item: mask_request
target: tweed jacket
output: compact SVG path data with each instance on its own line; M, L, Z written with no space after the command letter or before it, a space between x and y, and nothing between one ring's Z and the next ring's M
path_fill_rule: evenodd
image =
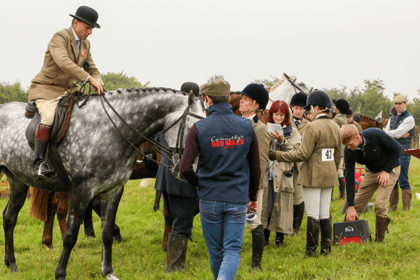
M359 132L361 132L363 130L359 123L355 122L357 121L351 120L353 121L349 123L355 125Z
M298 129L296 126L295 121L294 123L294 118L291 122L294 128L297 128L297 129L299 133L303 138L303 135L305 131L305 129L310 122L306 118L302 118L302 121L301 119Z
M256 115L251 121L258 140L259 151L260 161L261 177L259 187L259 189L264 189L268 188L268 168L269 156L268 158L269 153L271 137L267 129L266 125L259 120Z
M302 143L297 151L286 152L276 151L276 157L277 161L291 162L300 161L304 161L299 172L298 184L308 187L333 187L339 185L337 174L341 155L342 135L339 127L331 120L325 117L325 115L321 115L315 120L308 124L302 139ZM334 160L330 161L324 161L323 162L321 152L326 149L334 149Z
M77 90L74 81L76 80L83 83L90 75L96 79L100 79L100 74L93 61L90 51L90 42L87 40L82 40L81 42L78 61L77 58L77 50L76 41L71 27L55 33L48 45L48 48L45 54L44 63L41 70L33 80L29 89L29 100L45 99L46 100L54 99L62 95L66 92L70 94ZM90 67L86 67L85 61L88 61Z
M341 128L343 125L347 125L348 124L346 115L342 114L338 114L340 115L336 115L332 120ZM344 150L345 146L343 145L342 144L341 153L341 157L344 157ZM341 169L344 166L340 166Z
M345 115L343 114L338 114L340 115L336 115L332 120L341 128L342 126L347 124L347 119Z

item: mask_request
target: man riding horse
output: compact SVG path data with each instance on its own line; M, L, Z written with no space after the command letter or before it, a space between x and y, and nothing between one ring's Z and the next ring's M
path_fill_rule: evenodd
M55 33L48 45L48 48L45 54L43 67L36 77L32 81L29 91L29 100L34 100L41 117L41 121L36 131L35 138L35 155L34 168L37 178L44 177L50 177L54 175L54 170L47 165L45 155L49 141L50 130L53 123L56 107L60 99L77 91L77 87L73 82L76 80L84 84L89 82L99 94L103 91L103 84L100 74L93 61L90 51L90 43L87 39L92 32L93 28L100 28L99 24L97 24L98 14L94 9L86 6L80 6L75 15L71 15L73 18L71 27Z

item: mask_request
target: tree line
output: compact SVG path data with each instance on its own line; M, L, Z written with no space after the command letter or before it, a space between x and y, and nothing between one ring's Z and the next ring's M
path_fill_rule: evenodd
M374 80L364 80L364 84L363 88L355 87L351 88L344 86L337 88L324 88L323 90L327 92L332 99L337 99L342 98L348 101L354 113L361 113L374 118L382 111L384 117L389 118L389 112L394 103L384 94L385 86L384 81L378 79ZM109 72L101 76L107 90L115 90L119 88L147 87L150 82L144 83L139 82L135 77L129 76L125 73ZM21 83L18 81L14 83L6 82L0 82L0 104L13 101L27 102L28 98L28 89L23 89ZM419 96L408 102L407 110L418 120L420 120L420 89ZM280 81L278 77L270 76L271 78L255 80L253 82L261 83L269 87ZM209 78L208 81L216 79L224 79L224 75L215 75ZM395 97L399 93L393 93Z

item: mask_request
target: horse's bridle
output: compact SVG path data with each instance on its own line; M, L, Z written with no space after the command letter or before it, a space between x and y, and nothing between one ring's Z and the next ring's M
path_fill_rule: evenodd
M305 92L297 85L295 83L297 79L297 77L292 81L289 76L284 73L283 73L284 75L294 88L295 89L295 93L300 92L302 92L308 94L308 95L312 93L313 89L313 88L312 86L308 93Z
M136 130L127 123L118 113L115 109L109 102L106 98L104 94L99 95L101 100L102 106L106 114L111 122L122 137L139 153L144 157L147 156L135 146L119 129L111 118L108 112L105 107L104 102L105 101L118 118L129 128L134 132L142 137L147 142L154 147L163 156L171 160L166 154L171 156L175 156L180 159L183 151L182 145L183 141L183 136L185 129L186 120L188 116L191 116L200 119L204 118L189 111L193 105L188 105L184 111L181 117L164 130L162 132L166 132L180 121L182 121L179 128L178 133L176 146L174 151L173 149L166 147L160 143L155 139L151 137L147 137L140 132ZM149 159L152 161L160 165L163 165L167 167L172 167L157 161L153 159Z

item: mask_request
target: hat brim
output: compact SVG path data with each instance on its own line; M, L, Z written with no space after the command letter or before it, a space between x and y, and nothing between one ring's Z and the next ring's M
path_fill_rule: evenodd
M89 25L99 29L101 28L99 24L90 22L76 15L69 14L70 16L79 20Z

